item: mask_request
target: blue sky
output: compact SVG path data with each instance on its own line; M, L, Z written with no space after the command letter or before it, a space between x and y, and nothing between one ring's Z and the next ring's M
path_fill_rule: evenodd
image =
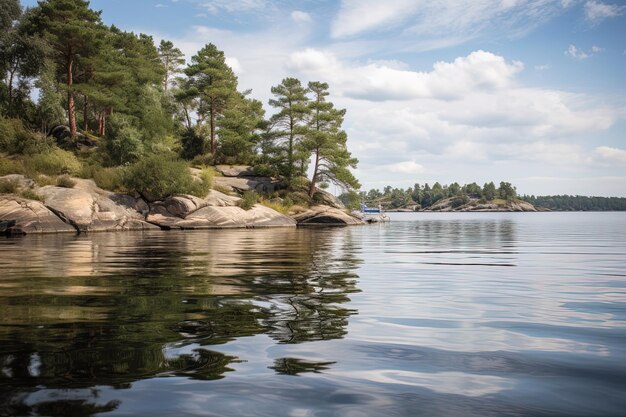
M209 41L224 50L244 89L253 88L253 95L267 104L270 88L286 76L296 76L304 81L319 80L330 83L332 101L348 110L344 126L349 134L349 146L361 162L356 173L365 189L387 185L407 187L415 183L512 181L522 194L552 194L557 193L626 196L626 1L601 0L344 0L340 1L236 0L92 0L92 8L102 10L105 23L171 40L189 56ZM36 4L29 0L24 5Z

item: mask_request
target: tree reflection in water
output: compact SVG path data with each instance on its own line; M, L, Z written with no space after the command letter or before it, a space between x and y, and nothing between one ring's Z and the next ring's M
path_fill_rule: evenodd
M346 334L349 316L357 312L347 307L350 293L357 292L355 270L360 261L349 230L300 230L268 229L184 233L104 234L77 237L67 236L35 237L3 242L1 247L5 276L0 279L0 304L3 312L0 323L0 404L12 414L70 415L85 416L116 409L116 402L98 403L97 390L91 398L47 400L26 404L25 394L42 389L76 389L106 385L123 389L135 381L151 377L178 376L206 380L222 378L240 359L204 347L222 344L247 336L267 334L279 343L294 343L341 338ZM333 362L313 363L291 358L280 358L270 368L279 373L293 375L303 372L321 372ZM190 347L184 353L172 355L169 346Z

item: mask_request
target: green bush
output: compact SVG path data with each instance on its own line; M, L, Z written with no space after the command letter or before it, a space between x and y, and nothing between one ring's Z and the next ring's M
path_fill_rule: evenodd
M148 156L131 165L124 170L123 182L126 189L130 191L137 191L148 200L153 201L163 199L169 196L177 194L190 194L197 195L202 194L205 187L203 183L194 180L190 172L186 162L180 159L175 154L161 154ZM208 186L206 190L208 193Z
M33 176L38 173L48 175L59 175L66 174L75 175L81 172L81 163L72 152L63 150L57 147L53 147L49 152L30 155L25 157L23 161L26 171Z
M238 202L238 206L244 209L245 210L250 210L253 206L259 202L259 194L254 191L246 191L243 195L241 200Z
M107 134L106 148L108 156L114 164L120 164L131 163L139 159L144 150L143 144L139 130L132 125L128 118L115 114L109 120L109 126Z
M2 157L0 157L0 176L11 174L23 174L25 170L23 165L21 161Z
M66 175L62 175L57 178L56 185L59 187L68 188L72 188L76 185L76 181L73 180L70 176Z
M4 179L0 181L0 194L11 194L16 193L19 187L18 182L14 180L10 180Z
M51 185L55 185L56 181L54 177L49 176L45 175L35 175L33 179L37 184L37 185L41 187Z
M24 198L31 200L43 201L43 199L34 191L30 189L27 189L20 192L19 195L23 197Z
M82 178L89 179L93 179L98 187L104 189L111 191L124 191L124 168L120 167L114 167L106 168L93 164L87 164L89 165L84 165L79 175Z
M20 119L14 119L0 118L0 151L12 154L31 154L48 151L54 144L54 139L39 137L29 130L25 128Z

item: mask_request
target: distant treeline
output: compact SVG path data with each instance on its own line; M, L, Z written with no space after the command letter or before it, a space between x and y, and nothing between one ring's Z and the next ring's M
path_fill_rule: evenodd
M456 182L448 185L437 182L431 186L427 183L422 185L417 183L405 189L386 186L382 190L374 189L367 191L344 193L339 198L348 208L358 208L362 203L373 207L380 206L386 210L405 209L417 210L427 208L444 199L452 198L451 206L456 207L466 204L472 200L477 200L481 203L497 200L504 200L511 201L517 199L527 201L535 206L558 211L626 211L626 198L616 197L593 197L564 195L550 196L518 196L516 188L511 183L502 181L497 187L494 182L485 183L482 187L475 182L463 185Z
M618 197L597 197L562 195L554 196L523 196L520 198L534 205L534 206L547 208L551 210L564 211L626 211L626 198Z
M380 205L385 209L392 209L409 208L415 210L429 207L443 199L455 197L452 206L459 206L469 202L470 198L477 199L487 202L497 199L512 200L517 197L516 189L510 182L500 182L498 188L493 182L485 183L482 187L476 183L461 185L456 182L449 185L442 185L436 181L431 187L427 182L423 185L417 183L412 187L405 189L388 186L382 190L374 189L367 191L344 193L339 197L349 208L358 208L362 202L372 207Z

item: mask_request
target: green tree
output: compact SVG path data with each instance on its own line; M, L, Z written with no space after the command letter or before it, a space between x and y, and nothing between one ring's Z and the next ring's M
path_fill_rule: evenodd
M55 78L56 69L51 61L48 61L43 65L43 69L35 85L39 90L38 109L37 111L38 123L43 134L47 133L51 127L62 123L65 118L65 112L61 103L63 102L62 92Z
M511 183L507 182L500 182L500 185L497 191L500 198L507 200L511 200L515 198L517 196L516 189Z
M345 109L335 109L333 104L325 99L329 95L327 83L311 82L307 85L314 98L309 102L310 116L309 128L303 145L306 150L312 154L314 166L309 188L309 196L312 197L316 190L316 184L321 181L331 181L349 190L360 188L358 181L350 172L349 168L356 168L358 160L352 157L346 146L347 134L341 128L346 111Z
M237 99L233 99L231 106L224 113L224 117L220 119L218 124L220 139L218 161L229 164L254 164L256 159L256 147L260 140L263 131L266 126L266 122L264 118L264 110L260 101L246 98L243 94Z
M233 100L240 96L237 90L237 78L231 68L226 64L224 53L212 44L208 44L192 57L192 62L184 71L188 78L185 83L184 92L180 97L184 99L193 99L195 110L198 116L198 124L206 123L209 127L210 151L215 158L217 150L217 125Z
M159 59L164 69L164 76L162 84L163 86L163 91L167 93L168 87L171 83L174 76L177 74L182 72L182 66L185 62L184 55L181 50L175 47L171 41L161 40L160 44L158 48Z
M67 107L71 137L75 137L77 129L75 111L74 76L76 70L75 66L78 60L91 56L98 50L101 32L100 27L100 13L89 9L89 2L84 0L47 0L40 1L29 17L31 33L39 33L44 37L53 50L52 57L55 61L60 72L59 77L65 81L67 88Z
M496 196L497 195L497 191L494 183L493 182L489 182L484 184L482 192L483 198L488 201L492 201Z
M271 93L276 97L269 100L269 104L279 111L271 117L270 122L275 134L275 138L284 142L282 149L285 155L283 165L285 174L290 183L294 176L296 157L295 153L297 144L301 141L307 130L306 125L306 120L311 111L308 105L307 91L298 79L294 78L284 78L280 84L271 88Z

